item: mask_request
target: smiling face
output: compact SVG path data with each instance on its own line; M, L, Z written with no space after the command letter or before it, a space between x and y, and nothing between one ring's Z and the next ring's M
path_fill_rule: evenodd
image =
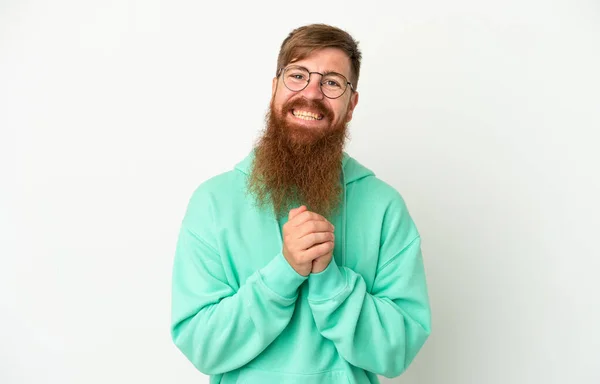
M358 102L358 93L352 91L349 85L343 95L334 99L324 97L320 84L323 80L320 74L312 73L307 87L297 92L291 90L283 83L283 74L273 79L272 88L272 113L276 113L280 119L284 121L288 127L292 127L296 130L311 130L302 136L319 137L319 131L327 130L337 126L344 125L351 121L353 112ZM304 68L310 72L318 72L326 75L330 73L339 73L348 79L352 78L350 58L341 50L336 48L322 48L314 51L303 59L289 63L287 67L293 66L299 68ZM290 71L284 75L299 77Z
M344 144L347 137L347 126L358 100L358 94L348 87L340 97L333 99L325 97L320 88L321 75L312 73L307 87L297 92L290 90L283 82L281 75L273 80L273 91L270 108L266 121L266 129L256 145L253 169L248 181L249 190L256 196L259 205L264 206L270 203L279 216L285 216L290 207L304 204L311 210L327 217L338 208L343 190L340 181ZM335 48L318 49L302 59L289 64L286 68L293 66L303 67L309 72L319 72L325 75L335 72L351 79L350 59L343 51ZM298 80L298 90L306 83L306 77L299 76L302 72L285 72ZM324 82L323 89L330 95L335 93L335 82ZM291 82L285 82L288 86L295 87ZM329 80L337 78L330 76Z

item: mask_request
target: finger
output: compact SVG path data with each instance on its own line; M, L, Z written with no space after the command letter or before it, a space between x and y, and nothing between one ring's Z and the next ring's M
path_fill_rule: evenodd
M302 212L295 216L295 217L290 224L293 226L300 226L304 224L304 223L308 221L313 220L325 221L329 223L326 218L316 213L307 210Z
M307 207L303 205L302 206L295 208L291 209L288 216L288 221L290 221L294 219L297 215L307 210Z
M294 237L300 239L307 235L312 233L323 232L334 232L334 226L327 221L319 220L310 220L298 227L294 228L292 232Z
M327 255L320 256L312 260L312 263L313 267L316 265L314 264L320 263L318 262L322 261L320 260L325 258L329 255L325 254Z
M327 242L334 242L335 240L334 234L331 232L315 232L307 235L303 237L299 240L297 244L300 250L304 250L308 249L315 245L315 244L319 244Z
M322 256L327 255L333 251L334 247L334 243L330 241L324 243L318 244L306 250L302 255L306 262L314 260Z
M290 224L294 226L298 226L309 220L314 220L323 218L319 215L306 209L301 212L299 212L294 216L292 220L290 220Z
M326 257L328 255L322 255L324 256L320 256L313 260L312 262L314 263L320 261L321 259Z

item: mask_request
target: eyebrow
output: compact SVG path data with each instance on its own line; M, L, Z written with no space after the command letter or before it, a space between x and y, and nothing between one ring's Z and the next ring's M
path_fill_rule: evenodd
M328 69L323 72L323 75L335 74L340 75L347 79L348 79L346 76L336 71L329 69ZM300 68L305 70L308 72L318 72L316 71L311 71L307 68L305 67L300 65L296 65L292 64L291 66ZM319 71L318 73L320 73Z

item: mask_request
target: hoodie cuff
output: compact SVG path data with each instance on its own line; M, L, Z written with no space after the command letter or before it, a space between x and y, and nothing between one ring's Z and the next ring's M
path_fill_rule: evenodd
M259 271L263 282L269 289L278 295L286 299L291 299L296 298L298 287L308 278L297 273L286 260L281 251L275 258Z
M311 273L308 278L309 289L308 290L308 300L315 301L321 301L330 299L336 296L346 288L346 279L343 271L337 265L334 258L332 257L331 261L325 270L319 273Z

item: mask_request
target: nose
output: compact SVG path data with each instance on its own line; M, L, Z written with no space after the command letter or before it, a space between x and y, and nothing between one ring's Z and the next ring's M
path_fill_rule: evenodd
M306 88L302 92L303 96L309 99L314 99L323 100L324 96L320 88L321 74L312 72L309 76L310 76L310 80Z

